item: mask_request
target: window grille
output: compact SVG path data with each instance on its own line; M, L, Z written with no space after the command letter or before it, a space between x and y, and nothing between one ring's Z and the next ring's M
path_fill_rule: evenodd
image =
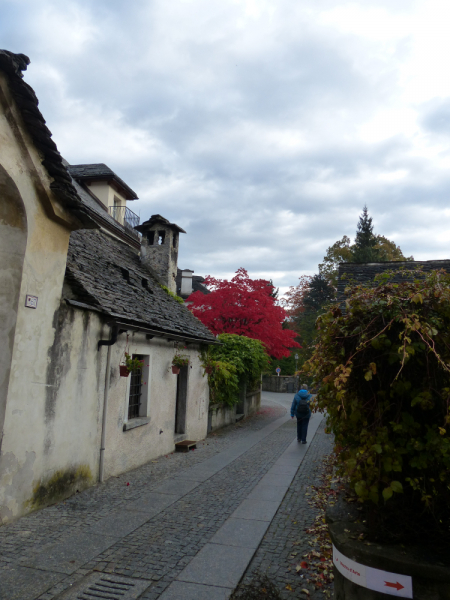
M138 369L130 374L131 379L130 382L130 391L129 398L128 415L128 419L136 418L140 416L141 397L142 391L142 369ZM144 360L144 356L140 355L133 355L133 359L137 358L142 361Z

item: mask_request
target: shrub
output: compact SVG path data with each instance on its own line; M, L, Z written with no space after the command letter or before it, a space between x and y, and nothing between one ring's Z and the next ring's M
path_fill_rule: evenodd
M262 343L258 340L234 334L219 334L218 339L222 345L209 347L208 352L203 354L203 363L213 366L213 372L208 375L212 403L225 403L229 405L237 404L239 398L239 384L244 382L252 389L259 383L262 371L268 368L269 358Z
M417 520L425 518L443 533L448 532L449 479L450 469L449 407L450 393L450 275L436 270L427 274L410 271L404 274L390 272L378 278L376 287L359 286L346 290L347 298L345 315L337 306L318 318L318 336L314 354L305 367L321 384L317 399L319 408L327 411L328 423L334 434L339 463L358 499L373 507L373 514L381 514L391 506L399 512L403 506L414 512Z

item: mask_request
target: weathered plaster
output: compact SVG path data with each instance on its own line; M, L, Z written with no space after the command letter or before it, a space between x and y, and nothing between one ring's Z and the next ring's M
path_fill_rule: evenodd
M3 521L15 518L30 509L26 502L33 496L33 487L49 479L57 471L87 466L95 476L97 471L98 419L99 414L96 363L81 380L78 373L79 355L86 347L85 316L80 312L78 331L71 311L60 317L66 308L60 306L70 232L74 225L71 215L64 212L50 190L50 180L28 135L23 129L13 105L6 105L5 81L0 74L0 256L2 263L0 270L0 328L3 340L10 340L10 344L4 344L0 356L0 424L3 432L0 461L0 512ZM68 337L65 362L74 366L60 370L59 350ZM25 308L25 298L27 294L39 297L36 309ZM89 343L96 347L99 332L88 327Z
M27 228L25 209L17 186L0 164L0 309L0 338L3 342L0 357L0 452L2 446L3 430L14 340L16 325L23 264L26 246Z
M172 358L175 353L174 344L160 338L146 339L145 335L137 333L129 338L128 352L151 357L151 373L146 385L151 385L147 415L151 418L148 424L123 432L123 424L127 420L128 406L128 378L119 377L119 367L125 348L126 338L123 333L116 345L112 347L111 368L111 382L107 420L105 463L105 476L110 477L136 467L156 457L173 451L175 446L176 377L171 370ZM198 349L190 347L181 351L190 357L188 384L186 427L185 437L196 440L205 439L207 432L207 417L209 398L209 391L207 377L203 377L204 370L201 366ZM101 349L106 356L107 350Z

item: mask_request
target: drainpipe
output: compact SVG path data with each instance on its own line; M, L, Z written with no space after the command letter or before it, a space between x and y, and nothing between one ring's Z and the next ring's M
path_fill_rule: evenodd
M108 400L110 384L110 376L111 352L112 346L116 343L118 335L118 325L111 325L111 335L110 340L100 340L98 343L98 352L103 344L104 345L108 346L105 382L104 397L103 407L101 440L99 470L99 481L103 483L104 477L104 457L106 434L106 424Z

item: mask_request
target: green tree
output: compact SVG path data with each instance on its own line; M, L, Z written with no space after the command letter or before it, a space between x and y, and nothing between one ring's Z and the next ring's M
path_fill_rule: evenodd
M319 274L321 275L334 286L337 286L339 263L346 262L378 262L401 261L414 261L413 256L405 257L400 248L392 241L381 235L377 235L373 233L372 217L369 217L367 207L364 207L363 212L359 219L355 242L351 245L351 239L345 235L328 248L322 263L319 266Z
M359 218L356 235L355 242L352 249L352 254L353 262L359 263L378 262L379 260L379 253L376 247L377 241L373 231L372 219L368 214L367 206L364 206L362 215Z
M290 356L280 361L272 361L272 368L280 367L283 375L294 374L296 365L295 354L299 354L298 369L310 357L313 343L317 333L315 324L318 317L335 298L335 289L322 274L316 274L312 276L301 276L298 286L290 288L284 300L284 305L290 318L290 326L298 334L297 341L301 344L301 348L292 350Z

